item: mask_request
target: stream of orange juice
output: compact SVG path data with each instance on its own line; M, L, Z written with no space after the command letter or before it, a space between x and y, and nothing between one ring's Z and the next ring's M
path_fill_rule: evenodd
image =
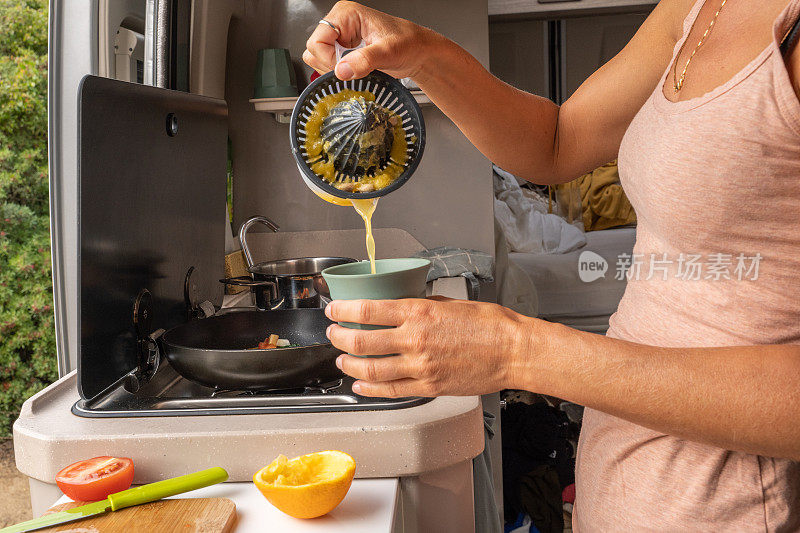
M372 199L350 199L352 205L364 221L366 230L366 245L372 274L376 274L375 261L375 242L373 237L371 220L377 205L378 198Z

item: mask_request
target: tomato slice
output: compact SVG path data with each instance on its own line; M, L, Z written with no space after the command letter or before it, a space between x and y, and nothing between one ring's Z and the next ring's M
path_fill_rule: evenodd
M131 486L134 475L134 465L131 459L106 456L102 456L74 463L60 470L56 476L56 483L65 495L76 501L96 501L104 499L110 494L126 490Z

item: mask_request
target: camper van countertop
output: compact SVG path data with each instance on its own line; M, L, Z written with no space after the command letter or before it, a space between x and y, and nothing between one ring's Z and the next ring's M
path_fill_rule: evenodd
M79 398L76 385L76 373L72 372L25 402L14 428L16 467L28 477L53 484L56 473L64 466L82 459L109 454L132 458L136 465L135 483L147 483L214 466L225 467L232 481L250 481L254 473L280 454L294 456L326 449L339 449L352 454L357 461L357 478L412 476L446 467L475 457L483 450L484 438L481 402L479 397L440 397L422 405L397 410L276 414L251 414L232 416L202 416L118 418L84 418L72 414L70 409Z

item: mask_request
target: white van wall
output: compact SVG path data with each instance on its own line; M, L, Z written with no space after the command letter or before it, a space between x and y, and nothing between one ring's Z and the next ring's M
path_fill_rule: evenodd
M78 205L77 188L77 102L78 86L84 75L98 73L98 25L96 5L84 0L51 0L49 9L48 70L48 151L49 161L51 233L56 335L59 375L63 376L77 366L78 316L77 209Z

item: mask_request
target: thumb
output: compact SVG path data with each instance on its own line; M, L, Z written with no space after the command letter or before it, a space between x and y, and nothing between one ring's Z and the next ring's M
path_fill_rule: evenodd
M373 71L381 67L382 60L386 53L379 44L373 44L351 52L346 55L339 61L335 67L335 73L337 78L344 81L363 78Z

